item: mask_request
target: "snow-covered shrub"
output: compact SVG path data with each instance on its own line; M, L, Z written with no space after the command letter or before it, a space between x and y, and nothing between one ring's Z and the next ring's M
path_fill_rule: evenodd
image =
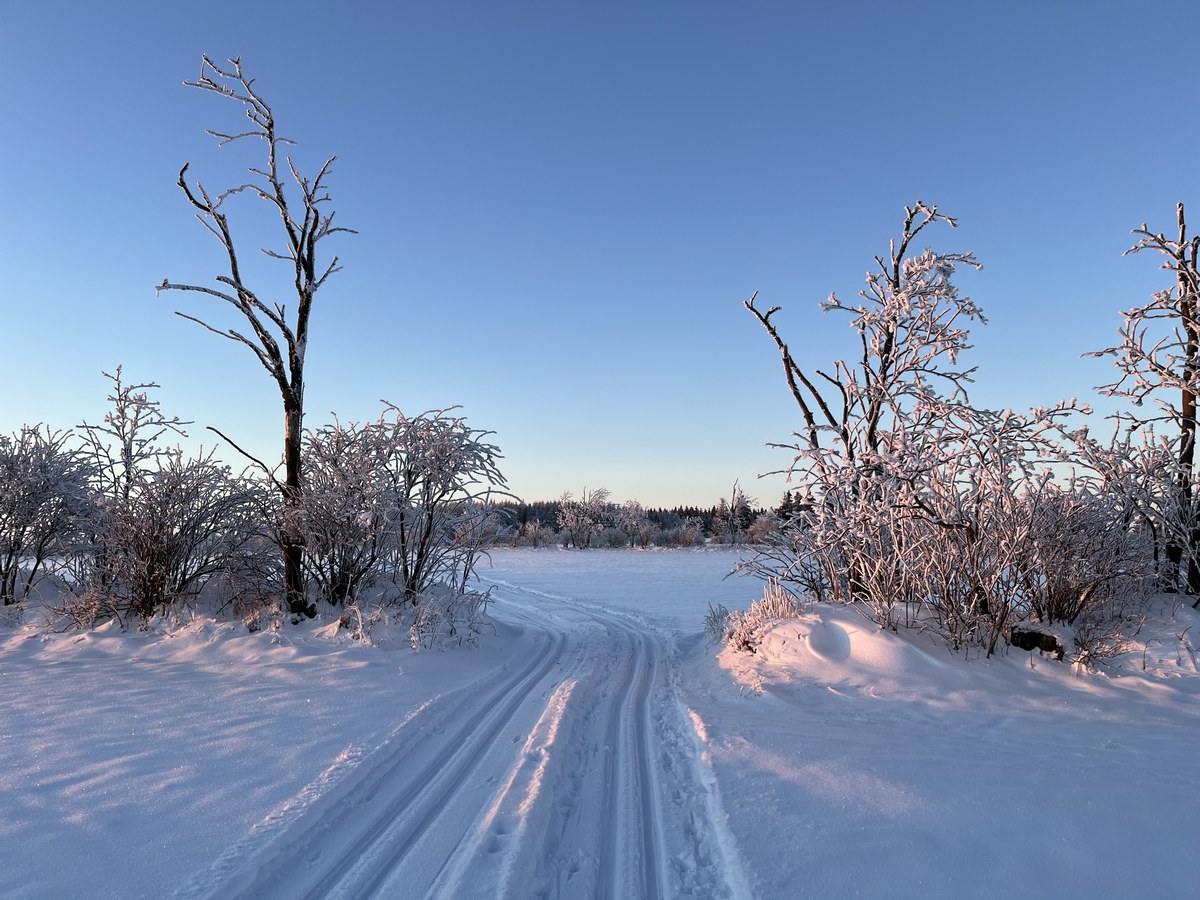
M278 539L278 528L270 525L266 518L252 523L260 526L260 533L250 535L237 552L231 555L219 583L223 600L222 609L228 608L251 632L267 629L276 630L284 620L286 595ZM276 501L277 495L265 494Z
M654 528L642 504L635 499L631 499L615 510L614 517L615 527L619 528L627 537L630 547L638 546L642 549L647 549L652 539Z
M90 471L93 503L89 515L81 521L78 538L64 555L67 615L77 621L115 616L123 622L132 617L143 620L199 595L209 582L233 569L255 535L264 506L256 488L216 460L212 451L188 458L179 447L164 447L160 440L168 431L184 435L178 418L167 418L147 393L155 384L125 385L120 367L114 375L104 374L113 382L112 407L101 425L83 425L83 453Z
M554 530L545 524L539 519L531 519L520 526L513 542L515 546L526 546L537 548L544 545L553 546L557 541L557 536Z
M414 605L385 603L361 599L341 606L335 621L324 631L327 636L345 636L352 640L378 645L403 642L415 650L442 648L449 644L474 645L491 624L486 612L491 593L472 590L459 591L444 585L434 585Z
M390 492L384 474L392 448L391 435L385 423L343 426L336 418L332 425L305 433L303 447L305 461L303 510L305 567L320 600L336 606L355 602L362 590L369 589L382 574L382 560L391 537L390 525L398 499Z
M54 617L78 629L89 629L105 621L121 615L121 611L117 603L106 593L94 587L71 590L64 594L58 606L53 608Z
M492 510L491 499L503 487L498 448L484 440L489 433L475 429L449 410L432 410L410 417L388 403L377 422L344 425L338 422L307 434L305 446L309 454L303 507L307 566L323 600L335 605L354 603L369 588L377 589L382 603L417 606L442 588L465 593L479 558L502 537L504 527Z
M575 499L571 492L565 492L561 497L557 520L558 530L569 538L570 545L582 549L590 547L593 539L609 522L609 493L607 489L598 488L589 493L585 488L580 499Z
M491 599L490 592L481 592L469 589L462 590L444 585L434 585L419 598L419 602L413 607L413 619L409 627L409 641L413 649L431 649L449 642L460 644L475 644L488 626L487 606Z
M1200 565L1200 561L1192 547L1191 534L1200 532L1200 499L1185 500L1178 487L1187 478L1173 442L1156 433L1154 427L1120 421L1111 438L1105 443L1093 438L1085 426L1069 435L1080 465L1089 472L1089 481L1095 484L1094 492L1103 494L1112 506L1112 518L1143 538L1154 563L1155 583L1159 591L1172 592L1178 591L1181 574Z
M610 549L621 549L629 546L630 542L626 532L620 528L615 526L609 526L601 531L594 539L594 543L598 546Z
M390 539L383 560L389 583L401 589L400 599L413 604L434 585L443 584L458 592L466 591L479 559L498 537L497 522L492 509L492 497L503 492L505 480L499 469L500 449L484 440L491 432L470 428L463 417L450 415L450 410L432 410L410 418L389 403L384 419L390 440L384 473L386 490L394 503L389 520Z
M654 543L659 546L666 547L687 548L696 546L703 541L704 530L703 523L698 517L688 516L676 527L661 530L654 537Z
M189 458L176 449L158 459L154 467L138 473L125 498L100 497L89 541L74 550L72 588L75 593L95 592L106 597L113 613L123 619L130 615L144 620L175 605L198 597L207 584L236 568L253 531L252 523L260 508L247 484L209 455Z
M800 605L795 596L776 581L768 580L762 598L752 603L748 610L729 612L723 617L723 641L735 650L752 653L756 652L766 628L781 620L798 618L802 611ZM713 616L714 628L721 616Z
M68 446L71 434L37 426L25 426L12 436L0 435L0 604L9 605L25 599L51 570L55 559L61 559L73 542L81 523L89 514L88 482L91 470L81 454Z
M774 534L779 532L783 524L777 516L771 513L764 513L757 516L746 531L746 539L753 544L763 544Z
M1089 410L1073 401L1021 415L973 407L965 394L972 371L956 368L959 355L969 347L966 322L984 317L970 300L960 296L951 279L957 264L977 266L971 254L908 253L912 241L925 227L939 221L955 225L932 206L908 207L902 236L868 276L860 305L850 307L831 295L823 309L849 314L863 352L854 364L840 360L816 382L797 365L771 319L779 308L761 312L752 299L745 304L775 341L805 426L787 447L795 453L787 474L800 486L786 520L743 568L788 584L816 599L855 604L883 628L918 627L934 630L956 651L976 647L992 654L1013 624L1028 620L1050 625L1100 621L1115 599L1142 591L1153 572L1146 533L1110 478L1075 453L1065 437L1065 421ZM1072 467L1085 467L1085 473L1071 477Z
M715 607L711 602L704 620L704 629L709 638L710 643L721 644L725 642L728 634L728 622L731 611L723 604L718 603Z

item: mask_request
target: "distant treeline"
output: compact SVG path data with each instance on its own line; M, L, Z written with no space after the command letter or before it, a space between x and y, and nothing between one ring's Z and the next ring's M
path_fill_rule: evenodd
M495 509L504 513L513 525L522 526L535 521L547 525L553 525L558 522L563 505L561 500L527 502L521 501L496 504ZM646 508L643 512L649 521L661 528L676 528L688 520L699 520L706 530L710 530L714 517L718 512L718 505L708 507L690 506L678 506L670 508ZM747 511L748 520L742 526L747 527L765 510L751 509Z
M607 490L577 499L568 494L558 499L533 501L515 500L496 503L493 508L499 524L516 545L560 544L579 547L662 546L685 547L714 542L731 544L762 541L794 507L791 495L786 495L778 507L771 509L758 508L736 485L732 495L706 507L698 505L644 508L635 500L622 504L609 501Z

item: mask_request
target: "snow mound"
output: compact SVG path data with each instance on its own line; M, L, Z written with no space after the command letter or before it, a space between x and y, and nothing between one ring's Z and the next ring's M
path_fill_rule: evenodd
M1179 694L1200 695L1200 664L1190 636L1200 632L1200 613L1179 601L1164 597L1128 641L1123 651L1098 670L1090 670L1040 654L1003 646L989 659L974 651L968 656L952 653L936 636L913 629L894 632L881 629L850 607L817 605L797 618L777 621L762 628L760 642L753 655L725 647L718 660L743 688L794 701L814 688L843 696L859 696L880 700L917 700L940 707L999 708L1016 694L1027 707L1056 707L1068 702L1109 697L1130 693L1155 703L1166 703Z
M946 689L954 677L945 649L918 635L914 638L883 631L850 608L820 607L797 618L780 621L765 628L755 654L741 654L727 648L721 655L722 665L731 670L741 684L757 689L769 684L778 693L788 686L824 685L833 690L854 693L863 691L880 698Z

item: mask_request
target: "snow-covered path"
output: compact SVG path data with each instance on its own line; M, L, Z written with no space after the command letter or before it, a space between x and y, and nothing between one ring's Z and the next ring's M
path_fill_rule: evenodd
M232 849L216 866L180 892L183 896L308 897L594 897L743 896L746 883L688 715L677 697L672 637L623 611L501 583L496 586L495 617L526 629L529 646L498 673L432 699L410 714L385 742L354 762L342 778L285 827Z
M496 631L475 647L413 654L404 633L374 633L374 645L352 640L329 619L250 633L239 622L201 617L123 632L112 623L87 632L49 632L33 623L0 622L0 835L11 850L0 867L0 896L18 898L307 897L575 897L1012 896L1031 892L1097 898L1196 897L1195 852L1200 784L1193 758L1200 743L1200 612L1166 597L1126 653L1096 673L1016 651L990 660L956 658L928 635L883 633L850 609L822 607L769 627L755 655L707 646L701 623L710 602L744 609L760 589L754 581L721 578L738 559L732 551L642 553L511 550L493 555Z

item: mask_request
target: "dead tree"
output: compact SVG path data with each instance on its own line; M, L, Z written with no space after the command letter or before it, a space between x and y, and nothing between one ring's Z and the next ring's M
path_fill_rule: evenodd
M266 168L250 167L251 180L213 195L198 181L190 187L186 179L189 163L180 170L178 184L199 219L220 244L226 256L227 272L216 276L216 286L173 283L166 278L156 290L192 291L207 295L235 307L249 326L248 333L235 328L221 329L184 312L176 313L216 334L247 346L275 383L281 395L284 415L283 481L278 479L277 470L256 459L219 431L213 430L264 470L281 492L284 512L280 533L288 608L294 613L314 614L305 591L302 563L304 534L299 520L302 470L301 442L304 407L304 365L309 333L309 318L315 294L340 267L336 255L327 263L318 263L318 244L329 235L353 230L334 226L334 213L323 211L330 199L325 185L336 157L328 158L313 179L301 175L290 155L281 157L280 146L294 143L278 135L273 110L254 89L254 79L245 76L240 58L228 60L232 70L223 69L204 54L199 78L183 84L225 97L244 107L250 126L244 131L229 133L207 130L222 146L247 138L260 138L266 153ZM265 298L244 280L240 258L224 207L227 200L244 192L259 198L278 213L284 237L282 250L262 248L263 254L290 265L295 304L290 314L284 301Z
M1148 398L1157 406L1157 414L1133 413L1123 417L1142 426L1161 421L1171 424L1176 443L1175 520L1166 524L1167 589L1174 590L1181 564L1187 564L1187 593L1200 596L1200 528L1195 507L1197 418L1197 400L1200 384L1200 235L1188 236L1183 203L1177 205L1177 236L1151 232L1145 223L1132 233L1139 239L1125 254L1151 250L1163 256L1161 268L1172 273L1176 284L1154 294L1151 302L1123 313L1125 321L1119 330L1120 343L1087 356L1113 356L1121 378L1099 388L1108 395L1129 398L1139 409Z

